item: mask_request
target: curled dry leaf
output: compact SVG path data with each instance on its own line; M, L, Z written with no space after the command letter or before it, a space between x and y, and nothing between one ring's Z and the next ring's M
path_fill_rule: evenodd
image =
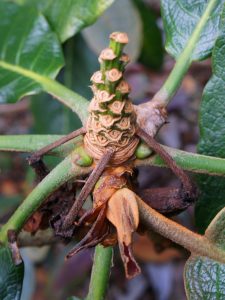
M93 204L94 208L99 206L105 203L112 197L115 192L124 187L125 187L127 183L126 174L132 174L132 168L129 166L124 166L126 165L115 168L108 168L103 174L96 185L93 195L94 197L94 202Z
M126 275L129 279L133 277L140 273L140 268L134 258L131 249L132 235L136 230L138 226L139 222L139 215L137 203L135 194L130 190L126 188L123 188L114 193L108 202L107 210L106 215L109 221L116 227L118 238L119 247L122 259L124 264Z
M133 256L131 247L132 241L132 234L136 231L139 224L139 216L135 193L127 188L128 182L128 177L132 172L132 167L130 164L117 167L111 167L106 169L96 184L93 194L93 208L86 211L76 224L78 230L84 227L88 227L89 231L84 237L67 256L67 259L83 249L95 246L100 243L105 246L115 245L118 241L122 259L123 261L127 278L132 278L140 273L140 269Z

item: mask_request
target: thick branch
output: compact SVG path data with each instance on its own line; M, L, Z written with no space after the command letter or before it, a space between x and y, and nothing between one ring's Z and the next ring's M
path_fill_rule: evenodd
M204 174L221 176L225 176L225 159L209 156L192 153L164 146L165 149L182 169L196 173L200 173ZM150 166L167 167L161 158L157 155L151 155L150 157L142 160L135 160L135 166Z
M182 246L191 252L199 255L206 256L215 260L225 263L225 252L216 246L212 243L204 236L195 233L181 225L176 223L172 220L165 217L156 211L146 204L137 196L137 200L139 208L140 216L142 221L147 227L152 229L160 234L165 237Z

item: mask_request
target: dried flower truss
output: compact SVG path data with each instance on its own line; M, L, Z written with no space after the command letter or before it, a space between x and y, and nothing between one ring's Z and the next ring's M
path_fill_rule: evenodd
M93 247L100 243L106 247L118 243L127 278L131 278L140 273L140 269L132 254L132 234L140 228L137 199L140 195L145 202L156 207L162 213L170 214L186 208L196 199L196 190L190 179L161 146L140 126L142 122L137 122L137 111L129 98L130 87L123 77L125 67L129 61L129 56L122 51L128 40L127 33L115 32L110 35L109 47L103 50L99 56L100 70L94 73L91 79L92 83L91 87L94 95L89 107L89 115L86 126L73 132L67 136L41 149L29 157L29 163L35 170L41 179L49 172L40 157L54 148L78 136L83 135L84 148L90 156L94 159L95 167L82 188L76 200L71 202L71 207L61 215L60 221L51 218L51 223L56 233L66 238L71 238L82 228L89 229L76 246L67 256L68 258L85 248ZM181 181L181 188L173 188L149 189L143 191L133 190L132 183L133 164L135 157L139 158L139 147L143 142L153 151L160 155L174 173ZM91 192L93 196L93 208L85 211L82 207L85 201ZM64 193L64 198L69 195L62 188L58 198ZM25 227L29 227L29 220Z

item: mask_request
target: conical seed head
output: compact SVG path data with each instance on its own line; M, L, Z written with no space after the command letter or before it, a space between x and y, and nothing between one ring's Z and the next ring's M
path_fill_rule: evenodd
M107 146L115 150L115 154L111 160L114 164L119 164L129 159L134 153L139 140L135 135L136 127L136 115L132 105L128 97L130 90L130 85L123 79L124 68L129 59L129 58L126 54L122 53L122 49L128 41L127 33L115 32L110 35L110 42L109 47L103 50L99 56L100 66L100 71L95 72L91 78L92 84L93 82L92 89L94 96L89 107L89 113L90 113L86 127L87 131L85 138L85 145L90 154L96 159L100 159L104 154ZM89 125L91 124L96 126Z

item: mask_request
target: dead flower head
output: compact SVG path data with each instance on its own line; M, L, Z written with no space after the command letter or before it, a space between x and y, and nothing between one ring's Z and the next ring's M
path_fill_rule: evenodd
M87 248L92 247L99 243L100 243L104 246L109 246L114 245L118 242L119 247L127 278L132 278L140 273L140 268L134 258L132 252L132 234L137 230L139 223L139 217L138 206L136 200L136 194L127 188L127 175L133 171L129 166L121 166L116 168L110 168L105 171L96 186L93 195L93 209L86 211L76 225L79 227L84 226L89 226L90 228L89 232L67 256L69 258L81 250Z

